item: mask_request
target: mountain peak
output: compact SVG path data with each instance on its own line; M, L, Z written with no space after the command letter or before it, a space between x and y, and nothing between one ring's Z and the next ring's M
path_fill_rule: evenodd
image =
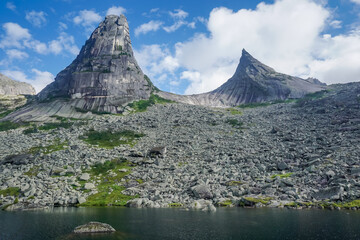
M77 103L77 108L82 108L86 110L90 110L112 112L118 112L122 104L135 100L149 98L152 89L139 66L134 56L131 43L128 24L125 15L108 15L93 32L82 48L79 54L73 62L56 76L55 81L38 94L40 100L50 99L58 97L64 97L82 100L81 103Z

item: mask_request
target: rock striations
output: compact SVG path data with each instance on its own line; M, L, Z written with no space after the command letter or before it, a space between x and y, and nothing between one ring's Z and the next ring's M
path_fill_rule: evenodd
M0 74L0 95L35 95L36 93L33 87L29 84L22 82L20 82L13 80L6 76L2 74Z
M151 85L145 77L142 71L138 65L133 54L129 32L129 27L125 16L109 15L95 30L82 48L76 59L65 69L58 74L54 82L46 87L38 96L40 100L46 100L58 97L63 97L82 100L77 106L83 109L116 113L118 106L133 100L144 99L149 98L151 91Z
M300 98L309 93L324 90L327 86L316 79L303 79L279 73L273 69L263 64L252 56L244 49L242 52L242 57L235 73L228 81L218 88L208 93L186 96L181 96L168 93L160 93L161 96L169 99L191 104L199 105L224 107L229 106L235 106L246 103L262 102L278 100L283 100L291 98Z

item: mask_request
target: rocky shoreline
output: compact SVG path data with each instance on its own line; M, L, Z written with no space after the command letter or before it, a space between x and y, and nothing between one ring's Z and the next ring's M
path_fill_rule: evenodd
M218 109L174 103L153 105L145 111L126 115L102 115L90 120L65 119L54 116L54 121L59 123L58 127L52 128L50 123L35 123L15 129L0 132L0 206L9 210L36 209L55 206L118 206L141 207L181 207L214 211L215 206L269 207L351 209L360 209L360 150L358 144L360 140L360 84L333 85L331 90L295 102L274 104L255 108ZM109 134L121 133L120 144L114 147L95 147L92 137L98 133Z

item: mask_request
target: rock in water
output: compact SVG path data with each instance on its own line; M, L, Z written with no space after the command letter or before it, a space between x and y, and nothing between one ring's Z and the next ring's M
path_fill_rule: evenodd
M306 94L326 89L326 85L320 82L319 80L311 78L307 79L303 79L276 72L275 70L263 64L252 56L244 49L243 50L240 62L235 73L228 81L218 88L208 93L187 96L183 96L162 92L158 94L165 98L176 101L181 102L198 105L226 107L229 106L235 106L246 103L262 102L278 100L283 100L291 98L301 98Z
M95 30L82 48L76 59L65 69L58 74L54 82L41 91L38 96L40 100L44 100L56 97L69 97L72 99L84 99L83 104L78 105L78 107L89 110L112 112L117 112L118 106L133 100L149 98L152 85L142 72L135 59L131 44L129 32L129 27L125 16L108 15L105 19Z
M89 222L89 223L79 226L74 229L74 233L109 233L117 231L111 226L109 224L97 222Z
M35 95L36 93L34 88L29 84L23 82L19 82L11 79L8 77L0 73L0 95Z

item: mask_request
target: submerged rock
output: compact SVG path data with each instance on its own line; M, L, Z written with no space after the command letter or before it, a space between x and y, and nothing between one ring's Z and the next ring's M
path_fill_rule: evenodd
M95 222L89 222L89 223L79 226L74 229L74 233L80 234L83 233L109 233L117 231L110 225L105 223Z

